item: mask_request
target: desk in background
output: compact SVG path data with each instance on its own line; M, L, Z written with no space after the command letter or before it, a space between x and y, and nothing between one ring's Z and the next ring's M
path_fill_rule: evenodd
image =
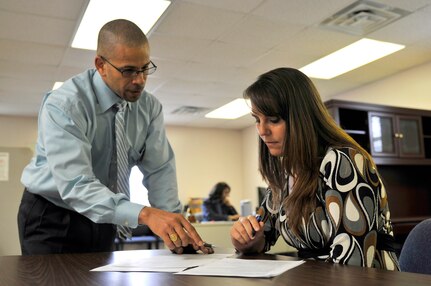
M229 221L216 221L212 222L194 223L192 224L198 232L204 241L208 242L216 246L216 248L233 248L230 237L230 232L233 222ZM115 245L117 250L128 250L149 249L156 248L154 249L165 248L163 241L158 236L134 236L132 240L128 240L125 242L119 241L117 238ZM280 253L296 253L297 250L287 245L281 237L269 252L273 254Z
M230 230L234 222L228 221L213 221L215 222L194 223L192 224L198 232L204 241L208 242L215 245L216 247L229 248L233 248L230 236ZM280 237L276 244L272 247L269 253L292 253L297 251L293 248L286 244L284 240Z
M125 272L89 272L94 268L116 262L120 259L136 256L136 251L121 251L108 253L40 255L30 256L0 256L0 286L12 285L16 286L25 285L77 285L159 285L168 286L203 285L208 286L233 285L250 286L273 285L340 285L355 286L359 283L369 286L408 286L412 285L419 286L431 285L431 275L397 272L351 266L346 266L321 262L309 261L274 278L243 278L175 275L171 273ZM288 260L295 258L283 256L266 254L266 255L239 257L240 258L255 259ZM150 258L157 255L164 254L169 250L139 250L139 255Z

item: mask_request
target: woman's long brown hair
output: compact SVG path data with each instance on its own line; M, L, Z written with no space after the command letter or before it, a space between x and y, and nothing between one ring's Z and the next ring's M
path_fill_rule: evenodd
M339 127L330 115L321 99L320 95L313 83L307 76L298 70L291 68L278 68L262 75L250 86L244 92L244 98L249 99L258 112L271 117L276 116L286 121L286 132L284 142L283 156L279 157L272 156L264 142L259 139L259 170L263 178L268 184L272 191L273 207L278 208L281 203L288 212L289 226L294 232L299 233L302 219L308 221L310 213L316 206L316 192L318 188L320 163L328 147L350 147L354 148L364 155L372 165L371 156L354 140L343 130ZM293 191L281 202L281 192L288 192L288 176L295 176Z

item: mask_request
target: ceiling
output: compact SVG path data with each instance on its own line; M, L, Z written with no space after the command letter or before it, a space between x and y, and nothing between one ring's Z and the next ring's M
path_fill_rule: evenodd
M166 123L170 125L239 129L252 125L252 120L249 115L236 120L204 119L205 112L190 112L190 108L182 107L191 107L206 111L211 110L242 96L242 91L255 80L258 75L273 68L284 66L299 68L323 56L358 40L363 36L326 29L318 26L321 21L356 1L350 0L173 0L171 5L149 35L151 50L151 57L158 67L157 72L148 78L146 89L156 95L163 104ZM0 115L36 116L43 96L53 85L54 81L63 81L87 68L93 67L95 51L72 49L70 44L89 0L1 0L0 8ZM393 42L406 45L406 49L331 80L313 80L325 101L342 93L424 63L431 61L431 0L377 0L376 2L406 10L412 13L364 36L372 39Z

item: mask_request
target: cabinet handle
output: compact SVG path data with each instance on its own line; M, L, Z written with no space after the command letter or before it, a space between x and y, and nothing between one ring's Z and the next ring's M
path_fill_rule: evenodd
M399 138L402 139L403 138L403 134L401 133L399 133Z
M399 138L400 136L400 134L399 133L395 133L394 136L395 138Z

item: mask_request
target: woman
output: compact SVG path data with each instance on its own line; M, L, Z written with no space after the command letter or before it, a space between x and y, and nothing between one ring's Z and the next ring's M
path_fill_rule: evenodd
M391 222L386 192L370 155L356 142L336 124L327 111L316 88L308 77L298 70L290 68L279 68L261 75L258 80L245 90L244 97L251 100L252 115L255 119L259 137L260 159L259 170L269 187L261 206L263 221L258 221L255 216L244 217L235 223L231 230L231 238L234 246L240 253L267 252L280 235L290 245L298 249L298 256L305 259L310 258L336 263L395 270L400 270L395 253Z
M209 196L203 203L202 207L203 217L203 221L233 221L238 219L239 215L235 209L230 203L228 199L229 194L231 189L229 185L223 182L219 182L214 186L210 192Z

